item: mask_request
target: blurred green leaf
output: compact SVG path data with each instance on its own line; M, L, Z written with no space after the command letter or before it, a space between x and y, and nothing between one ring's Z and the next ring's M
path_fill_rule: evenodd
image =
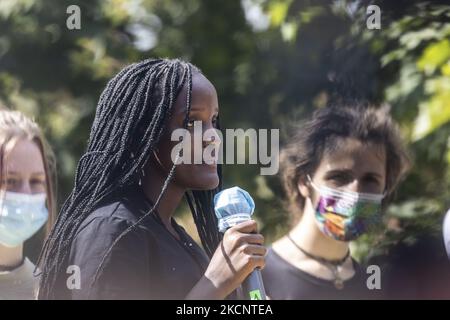
M450 42L448 39L444 39L444 40L428 45L420 58L417 63L419 70L425 71L425 74L429 75L433 73L441 66L446 62L450 61Z
M281 26L284 21L285 21L289 7L292 1L290 0L282 1L284 0L279 0L275 1L271 1L268 8L268 13L270 17L271 25L275 27L277 27Z

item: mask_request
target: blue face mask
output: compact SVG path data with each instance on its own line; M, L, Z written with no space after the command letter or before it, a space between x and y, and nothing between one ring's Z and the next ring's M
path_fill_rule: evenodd
M0 244L9 247L14 247L21 244L35 234L46 222L48 218L48 211L46 207L46 194L42 193L33 195L11 192L7 191L0 195Z

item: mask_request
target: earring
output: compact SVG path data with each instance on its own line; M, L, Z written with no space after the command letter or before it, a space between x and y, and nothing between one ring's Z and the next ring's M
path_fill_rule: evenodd
M141 173L138 183L139 186L143 185L142 184L142 178L146 176L145 175L144 169L141 169Z

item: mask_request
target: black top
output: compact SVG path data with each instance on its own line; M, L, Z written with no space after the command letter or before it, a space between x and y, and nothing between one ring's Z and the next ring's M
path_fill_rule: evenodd
M116 238L150 209L151 206L140 188L135 188L123 196L121 200L101 207L90 214L79 228L72 245L68 264L79 266L81 278L81 288L68 290L68 297L74 299L183 299L200 279L210 261L204 252L186 232L173 218L172 223L181 240L177 240L164 226L157 215L152 214L117 243L105 260L102 271L90 290L91 282L103 256Z
M375 299L377 293L367 288L365 274L357 262L353 260L355 275L350 279L344 282L344 288L339 290L334 285L332 281L321 279L299 269L289 263L281 257L270 247L266 259L266 265L262 272L265 289L267 294L271 299L278 300L296 300L327 299Z

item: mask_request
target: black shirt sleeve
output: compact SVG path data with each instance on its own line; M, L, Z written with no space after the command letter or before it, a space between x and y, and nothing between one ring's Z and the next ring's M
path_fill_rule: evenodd
M78 266L80 271L81 284L80 288L70 290L72 299L146 299L150 286L150 271L149 263L151 258L147 231L140 226L135 227L118 241L106 257L98 274L97 280L93 282L95 273L106 253L116 238L134 223L116 215L111 214L94 217L78 232L72 245L70 264Z

